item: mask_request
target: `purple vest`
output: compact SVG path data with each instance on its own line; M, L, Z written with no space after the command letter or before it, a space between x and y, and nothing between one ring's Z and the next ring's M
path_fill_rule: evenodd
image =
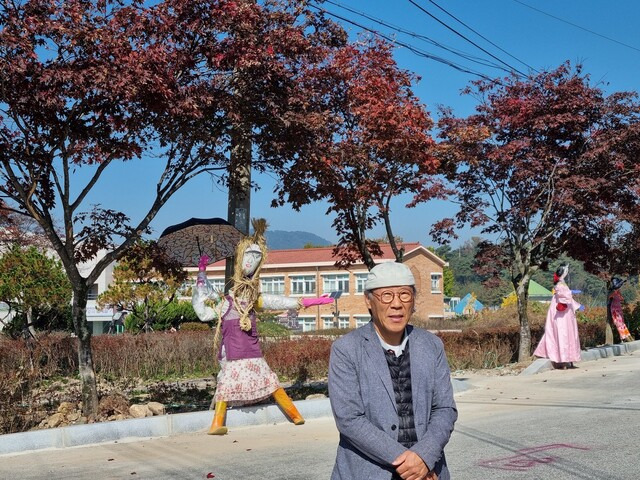
M222 343L225 348L225 355L227 360L234 360L250 358L258 358L262 356L257 329L255 311L251 309L250 316L252 329L248 331L241 330L239 324L240 317L239 313L234 307L232 297L226 296L230 308L222 315ZM220 359L221 352L218 353Z

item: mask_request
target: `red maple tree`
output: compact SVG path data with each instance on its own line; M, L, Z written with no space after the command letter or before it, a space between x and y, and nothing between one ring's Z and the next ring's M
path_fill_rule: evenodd
M329 98L325 115L332 117L313 139L319 146L319 155L296 162L284 178L280 194L280 204L287 199L296 209L312 200L326 200L329 204L328 213L336 213L333 225L340 237L334 251L340 258L339 264L345 266L361 258L370 269L375 265L374 256L382 254L378 242L367 237L367 231L380 223L384 225L387 236L398 261L402 260L402 247L396 244L391 223L391 201L403 193L417 193L412 205L442 194L442 185L435 180L439 162L431 153L433 141L429 133L433 123L426 109L414 95L411 89L416 77L398 67L393 58L391 44L379 39L373 39L346 46L335 53L323 69L326 91L319 90Z
M517 296L520 325L519 361L529 359L531 352L531 339L526 307L531 274L568 249L571 239L595 219L605 217L617 186L609 172L615 152L602 147L619 133L613 127L613 123L633 124L638 111L621 109L635 96L631 93L619 93L606 97L601 89L590 85L588 75L583 74L580 66L574 69L567 63L554 70L542 72L524 79L514 76L508 78L474 82L465 92L479 97L476 113L466 118L456 118L450 110L444 110L439 125L442 141L437 148L441 160L459 167L450 180L454 183L460 208L455 219L446 219L436 225L433 231L436 239L443 240L454 233L453 227L471 224L495 240L486 241L479 258L484 274L496 275L504 268L508 271Z
M592 170L598 171L609 187L597 197L591 197L587 208L592 209L597 202L600 206L596 209L602 214L592 217L590 222L571 238L569 250L572 256L584 263L585 270L604 279L610 288L613 276L633 276L640 273L640 265L637 261L640 250L640 165L637 160L640 149L640 104L638 95L614 94L607 101L609 113L599 131L594 133L588 155Z
M83 413L89 416L96 414L98 399L91 353L91 333L86 320L87 294L102 271L149 229L150 222L173 194L195 176L208 171L223 183L228 179L231 136L239 131L254 144L255 169L281 171L293 158L306 152L301 148L307 129L319 122L316 110L309 103L307 89L314 86L306 77L331 49L344 43L346 36L340 27L307 9L304 0L270 0L258 3L250 0L167 0L159 2L104 0L0 0L0 190L10 211L35 219L59 256L73 287L73 321L78 344ZM104 171L115 162L163 161L165 166L157 179L140 179L156 183L154 198L145 199L150 206L141 218L133 220L125 213L100 205L86 205L89 194L102 179ZM107 252L88 273L80 270L79 265L95 257L100 249ZM60 215L60 233L54 226Z

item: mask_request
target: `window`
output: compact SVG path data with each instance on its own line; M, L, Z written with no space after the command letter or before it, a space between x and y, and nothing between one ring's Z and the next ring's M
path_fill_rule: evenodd
M224 278L208 278L208 281L212 287L216 292L224 292Z
M432 273L431 276L431 293L441 293L441 287L440 285L442 277L442 274L438 273Z
M349 273L345 274L337 274L323 275L323 292L328 293L340 291L343 292L343 295L349 293Z
M349 315L341 315L338 319L337 327L335 323L336 318L333 316L322 316L323 322L323 329L340 328L349 328Z
M304 276L291 276L291 295L307 295L316 293L316 277L312 275L308 275Z
M360 327L368 323L371 319L369 315L363 316L365 315L359 315L355 316L355 324L356 328Z
M261 285L261 291L262 293L278 295L284 295L284 276L279 276L277 277L265 277L260 279Z
M364 293L365 288L364 288L368 273L357 273L359 274L355 274L356 282L356 293L360 294Z
M93 284L90 288L87 296L87 300L95 300L97 299L99 294L98 290L98 284Z
M302 328L303 332L316 330L316 321L315 317L305 317L299 316L298 319L298 323Z

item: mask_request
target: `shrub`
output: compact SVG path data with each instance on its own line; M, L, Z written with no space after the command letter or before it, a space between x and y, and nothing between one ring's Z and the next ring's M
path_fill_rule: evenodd
M268 364L282 380L291 380L297 383L301 383L310 378L320 379L328 376L328 364L332 340L325 338L316 338L305 337L295 340L281 340L273 342L267 342L263 344L263 353Z
M592 307L581 311L577 311L577 318L579 322L585 323L589 323L600 324L604 329L607 319L607 311L606 307Z
M37 425L42 418L38 401L34 397L34 392L39 384L52 378L73 375L77 370L77 358L75 340L65 334L55 333L38 336L38 342L32 339L28 341L21 339L16 340L0 336L0 400L0 434L19 432L27 430ZM48 399L40 399L44 403Z
M624 310L624 318L628 328L631 334L636 338L640 337L640 302L637 302L633 305L628 305Z
M213 332L189 331L182 330L174 334L163 332L154 332L141 335L132 335L128 334L112 336L106 335L95 337L93 341L94 365L97 373L107 378L137 378L145 380L201 376L211 376L214 372L214 358L212 349L213 339Z
M352 329L338 328L327 328L329 329L315 330L308 331L301 334L309 337L319 336L329 338L336 338L345 334L349 332Z
M468 329L461 332L444 332L438 333L444 344L447 357L451 369L456 370L473 368L477 369L498 367L516 361L519 342L519 329L513 325L499 328L475 329Z
M192 306L191 302L187 301L172 301L163 308L159 309L153 327L156 330L163 330L170 329L172 326L176 328L180 325L186 322L200 322Z
M185 322L180 325L180 331L208 331L212 329L212 326L208 323L198 321L196 322Z
M285 326L273 321L258 321L257 326L259 335L263 337L284 337L289 338L291 331Z

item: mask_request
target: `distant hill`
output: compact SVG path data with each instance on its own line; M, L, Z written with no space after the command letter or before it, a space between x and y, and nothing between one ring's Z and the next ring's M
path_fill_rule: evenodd
M314 246L329 246L333 244L325 239L309 232L299 231L266 230L265 234L268 248L273 250L294 249L304 248L305 245L310 244Z

